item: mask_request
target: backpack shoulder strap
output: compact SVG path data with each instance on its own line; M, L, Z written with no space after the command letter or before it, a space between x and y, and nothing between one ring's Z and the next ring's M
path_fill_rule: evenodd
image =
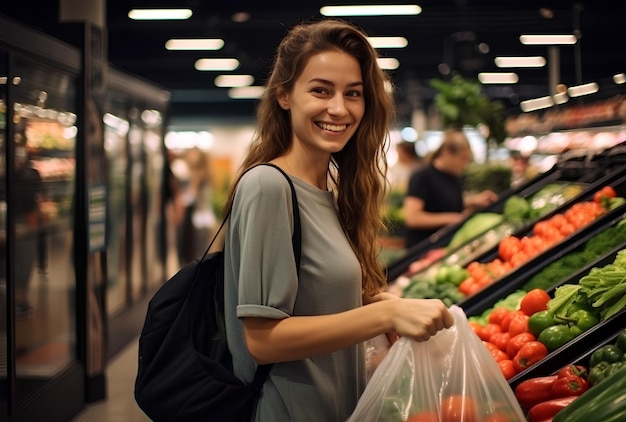
M299 208L295 188L292 181L288 175L279 167L271 163L260 164L270 166L278 170L285 177L289 184L291 190L292 196L293 217L294 223L294 231L292 235L292 242L295 260L296 260L296 267L299 273L300 264L301 256L301 229Z

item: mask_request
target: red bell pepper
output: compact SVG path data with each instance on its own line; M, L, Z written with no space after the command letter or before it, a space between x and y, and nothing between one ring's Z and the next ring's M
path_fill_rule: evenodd
M521 382L516 386L514 392L516 397L522 408L527 410L539 403L549 400L553 398L552 388L558 377L555 375L550 376L538 377L528 379Z
M586 367L582 365L575 365L571 364L573 365L568 365L562 368L557 372L557 376L562 377L568 375L575 375L586 379L588 375L588 372Z
M587 380L579 376L573 375L566 375L557 378L557 379L552 386L552 391L553 397L557 397L578 396L589 389L589 384Z
M568 396L565 397L548 400L535 405L531 407L527 415L528 422L540 422L553 417L560 411L566 407L580 396Z

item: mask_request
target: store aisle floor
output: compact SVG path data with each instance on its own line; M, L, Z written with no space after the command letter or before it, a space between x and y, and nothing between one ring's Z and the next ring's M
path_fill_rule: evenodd
M107 369L107 399L90 404L70 422L143 422L150 421L138 407L133 397L134 380L137 368L138 341L132 341L109 362Z

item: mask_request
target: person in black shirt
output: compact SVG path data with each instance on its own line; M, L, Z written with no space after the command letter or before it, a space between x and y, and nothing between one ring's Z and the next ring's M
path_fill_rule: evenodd
M42 184L42 180L39 171L31 166L27 151L25 137L18 132L15 136L15 176L14 181L15 187L12 206L15 211L16 221L15 258L15 270L14 275L16 316L21 317L30 316L32 309L28 296L28 290L32 271L37 255L37 235L41 217L39 196Z
M409 248L426 239L438 230L450 224L458 223L474 211L490 204L497 200L497 194L489 190L467 196L464 192L462 175L473 159L471 148L468 139L462 131L454 129L449 129L444 132L441 145L431 156L429 162L411 175L407 192L403 202L403 208L406 232L405 247Z

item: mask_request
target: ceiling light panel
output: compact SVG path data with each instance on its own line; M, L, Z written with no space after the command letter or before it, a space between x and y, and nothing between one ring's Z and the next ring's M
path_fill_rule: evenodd
M195 63L195 69L201 71L230 71L234 70L238 68L240 63L237 59L233 58L204 58L198 59Z
M254 81L254 77L251 75L220 75L215 78L214 82L217 87L243 87L252 85Z
M404 37L368 37L369 43L375 48L405 48L408 44L408 40Z
M185 20L190 18L193 13L191 9L131 9L128 14L128 18L135 20Z
M588 95L598 92L599 88L598 84L594 82L581 85L569 87L567 90L568 95L571 97L577 97L581 96Z
M224 41L221 39L171 39L166 42L165 47L168 50L217 50L221 49L224 45Z
M527 45L571 45L576 44L577 40L576 36L569 34L562 35L521 35L519 39L522 44Z
M546 59L541 56L528 56L524 57L516 56L518 57L513 56L509 57L496 57L494 61L497 67L504 68L514 68L529 67L533 68L538 67L544 67L546 64Z
M513 72L483 72L478 75L479 81L483 84L514 84L518 82L519 78L517 74Z
M416 4L409 4L405 5L361 5L339 6L324 6L320 8L320 13L325 16L381 16L404 15L416 15L420 14L422 10L421 7Z
M400 64L398 59L394 58L379 58L378 57L377 62L380 68L384 70L394 70L398 68Z

